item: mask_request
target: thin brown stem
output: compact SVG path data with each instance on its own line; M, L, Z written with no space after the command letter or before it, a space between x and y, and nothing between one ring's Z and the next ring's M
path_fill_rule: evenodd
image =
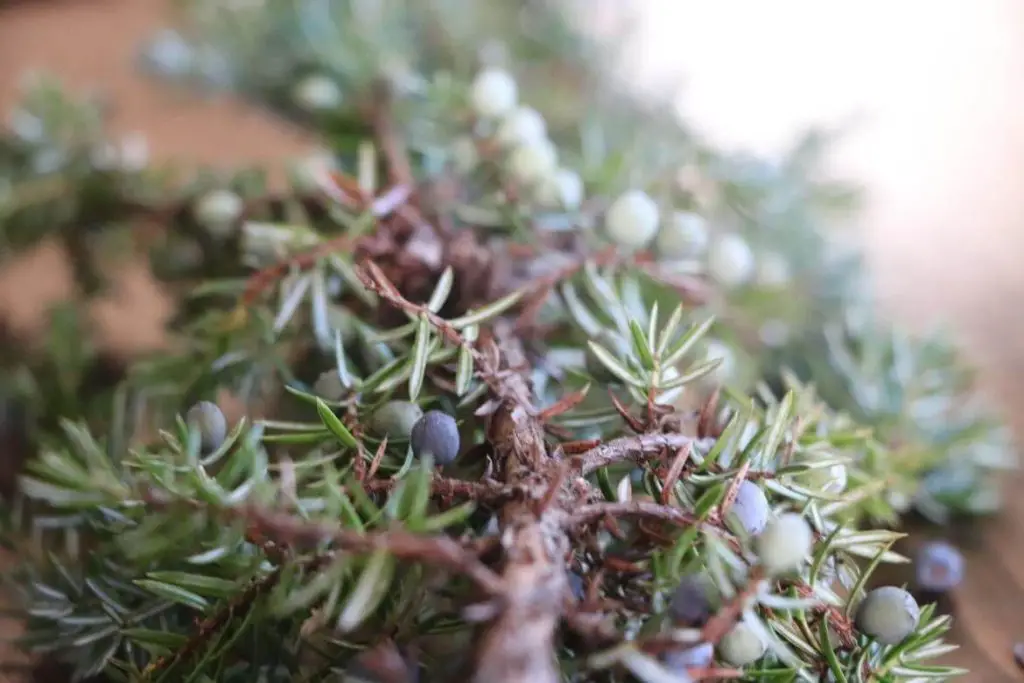
M620 438L600 445L574 458L581 475L585 476L608 465L631 460L640 463L658 456L667 450L676 451L684 446L694 444L694 438L680 434L642 434L640 435Z
M681 526L688 526L701 523L697 518L675 507L643 501L632 501L628 502L607 502L584 505L576 509L566 522L569 527L576 527L592 523L606 516L616 517L632 516L662 521Z

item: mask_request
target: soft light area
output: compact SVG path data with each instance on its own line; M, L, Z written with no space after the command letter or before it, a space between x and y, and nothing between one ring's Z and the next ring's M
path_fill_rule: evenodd
M666 83L681 82L680 109L689 120L724 145L771 151L783 148L807 125L858 120L857 128L834 153L835 169L860 178L870 189L870 205L861 222L880 276L904 310L917 309L916 302L942 301L972 308L990 303L992 291L1018 283L1024 234L1024 109L1024 3L1019 0L643 0L600 5L607 12L640 10L640 31L624 69L649 88L664 88Z

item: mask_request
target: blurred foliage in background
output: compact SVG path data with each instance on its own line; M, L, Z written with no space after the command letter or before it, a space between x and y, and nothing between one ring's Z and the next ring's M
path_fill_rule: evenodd
M546 644L560 656L562 680L688 680L712 666L712 653L679 666L667 655L717 643L717 666L743 668L743 680L926 680L956 673L923 661L945 653L946 620L925 607L905 640L881 643L853 619L874 566L901 559L890 550L899 516L914 510L937 522L998 509L998 475L1017 461L1006 429L976 393L971 374L945 338L912 339L876 314L855 248L833 229L857 205L857 190L822 174L832 132L813 131L777 160L721 153L678 120L673 107L609 78L619 41L591 39L564 7L544 1L180 2L181 22L140 47L140 66L171 86L229 90L319 132L324 152L292 166L287 190L271 187L264 169L192 173L148 165L144 140L107 137L102 102L71 97L51 78L32 79L0 145L0 252L6 260L44 239L57 238L72 256L80 297L53 310L45 340L2 337L3 437L33 458L8 511L6 539L27 561L14 581L23 599L29 651L60 657L80 675L102 673L111 680L336 680L360 651L384 660L379 641L386 636L432 680L455 680L470 656L497 657L463 608L488 584L476 560L395 546L394 530L443 535L499 573L513 561L486 558L517 546L507 487L524 485L502 460L501 440L484 427L509 399L513 354L530 367L533 403L558 451L597 459L602 443L622 443L623 455L581 472L583 493L569 485L553 508L566 516L548 543L573 541L567 564L551 570L550 586L586 577L559 617L562 635ZM105 291L110 263L143 252L177 302L169 352L146 358L116 358L93 344L83 302ZM815 532L810 564L766 577L766 550L728 519L744 478L760 484L774 513L799 512ZM418 456L408 434L386 439L374 416L396 399L457 416L462 448L455 465ZM706 574L717 616L698 624L679 624L670 606L682 576ZM204 451L203 426L181 416L195 402L228 397L247 414ZM609 504L608 513L647 501L652 520L611 530L571 515L573 509ZM748 629L761 654L741 663L716 624ZM687 459L646 452L640 434L687 448ZM510 365L503 376L482 352L493 339ZM467 580L445 580L454 563Z

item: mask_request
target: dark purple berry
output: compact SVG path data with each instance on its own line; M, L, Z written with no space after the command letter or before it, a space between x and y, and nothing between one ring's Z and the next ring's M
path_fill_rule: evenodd
M459 453L460 443L460 437L457 425L453 417L441 411L432 410L425 413L414 425L411 432L410 440L414 455L420 459L429 454L439 465L447 465L454 461Z
M964 560L962 554L953 546L945 542L937 541L925 544L919 551L916 560L916 577L918 585L925 590L936 592L943 592L953 589L962 581L964 572Z
M712 608L707 577L700 574L691 574L683 577L673 594L668 607L669 616L678 626L695 627L703 626L712 612Z

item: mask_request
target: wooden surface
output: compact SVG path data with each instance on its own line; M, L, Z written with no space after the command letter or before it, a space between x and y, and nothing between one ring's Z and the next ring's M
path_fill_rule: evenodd
M195 164L274 163L311 149L315 142L264 114L223 99L197 99L139 78L131 67L138 42L163 21L163 3L156 0L57 0L43 3L22 2L17 8L0 12L0 109L10 105L19 74L28 67L55 71L75 86L104 89L115 104L115 127L122 132L142 131L149 137L154 157ZM943 223L905 220L897 232L872 233L871 249L895 309L914 322L931 322L938 317L951 320L984 370L989 387L1015 418L1019 434L1024 431L1024 390L1024 350L1020 343L1023 322L1015 314L1024 291L1024 276L1008 265L1008 254L1021 254L1024 219L1017 210L1013 220L978 222L979 212L992 217L993 201L1004 207L1020 203L1015 191L959 204L958 213ZM1024 680L1014 665L1011 650L1018 638L1024 640L1024 498L1009 495L1006 513L980 527L953 531L953 539L964 547L968 558L967 582L948 602L958 621L953 640L963 645L952 661L973 670L966 680L981 683ZM164 309L159 291L138 266L127 265L120 294L102 304L94 311L107 340L126 351L160 345ZM62 254L46 247L29 261L0 273L0 313L23 329L33 328L44 305L68 293ZM966 262L955 232L969 226L971 245L986 244L986 251L972 248ZM923 205L947 206L949 197L936 197L925 188L916 200ZM1014 492L1024 481L1021 477L1011 477L1007 487ZM1002 177L995 186L1019 186ZM988 141L1004 150L1005 139Z

